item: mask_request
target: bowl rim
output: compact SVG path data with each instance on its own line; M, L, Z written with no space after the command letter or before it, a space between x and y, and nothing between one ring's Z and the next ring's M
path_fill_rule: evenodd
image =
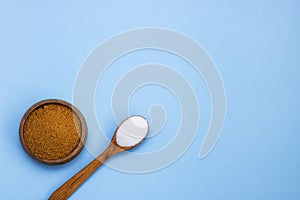
M21 120L19 128L19 135L21 143L25 151L33 158L43 163L51 165L55 165L64 164L74 159L82 150L86 142L87 138L87 126L86 121L84 117L80 111L75 106L68 102L60 99L45 99L34 104L26 111ZM30 151L27 145L24 140L24 131L23 131L25 123L30 114L35 110L47 104L56 104L64 106L72 110L72 111L78 118L80 122L81 130L80 136L80 140L78 144L74 150L69 154L65 157L53 160L45 159L37 157L37 156Z

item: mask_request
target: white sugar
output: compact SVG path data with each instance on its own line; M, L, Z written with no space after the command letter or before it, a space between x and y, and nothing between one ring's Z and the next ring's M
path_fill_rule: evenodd
M117 144L123 147L129 147L133 146L137 144L145 138L148 132L149 127L147 121L143 117L139 116L134 116L130 117L124 121L122 123L119 127L116 134L116 140Z

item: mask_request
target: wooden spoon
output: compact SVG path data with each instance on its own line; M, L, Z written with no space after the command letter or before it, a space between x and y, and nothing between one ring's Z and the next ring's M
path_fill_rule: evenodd
M148 133L149 129L149 125L146 119L141 116L135 115L137 116L132 116L124 120L116 130L110 143L106 150L94 160L90 163L61 186L50 196L49 200L64 200L66 199L81 186L81 184L91 176L96 170L99 167L108 159L112 156L118 153L131 149L135 147L142 142Z

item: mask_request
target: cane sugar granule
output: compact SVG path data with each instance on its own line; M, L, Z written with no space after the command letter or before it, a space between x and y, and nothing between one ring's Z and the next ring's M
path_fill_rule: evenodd
M33 110L28 117L25 122L23 132L24 142L27 147L32 154L37 157L44 160L55 160L59 159L64 158L70 154L78 145L80 141L81 125L80 120L76 114L69 108L65 106L58 104L46 104Z

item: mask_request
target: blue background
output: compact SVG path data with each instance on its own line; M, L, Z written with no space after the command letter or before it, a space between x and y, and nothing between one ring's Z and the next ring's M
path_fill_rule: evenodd
M300 199L300 93L300 68L299 64L300 46L300 2L296 0L224 1L168 1L154 0L146 2L136 1L50 1L52 2L1 0L0 5L0 111L0 150L1 154L0 175L0 199L47 199L52 192L67 179L93 159L86 149L74 160L66 165L53 167L39 163L28 157L19 143L18 128L21 117L29 106L40 100L50 98L58 98L71 101L74 83L81 64L93 48L107 38L120 32L141 27L160 27L176 30L193 38L206 49L218 67L223 79L227 95L227 116L222 136L213 151L203 160L198 160L199 149L208 126L210 114L209 96L202 79L194 73L192 67L184 67L179 58L152 51L140 52L123 59L120 64L129 67L112 66L102 79L107 85L98 87L96 98L104 98L113 86L115 74L121 74L136 64L150 62L166 62L188 79L196 93L201 111L201 119L199 131L192 145L177 162L159 171L146 174L129 174L116 171L106 167L100 169L73 195L71 199L195 199ZM169 115L165 129L158 135L163 139L151 144L151 139L136 151L154 150L167 143L176 127L170 125L172 121L178 120L178 106L173 96L163 89L149 86L133 96L130 106L131 111L146 115L150 104L163 100L162 104L167 103L167 110L174 110L174 115ZM103 105L96 105L96 114L109 138L116 126L113 122L106 98ZM165 98L156 98L161 94Z

